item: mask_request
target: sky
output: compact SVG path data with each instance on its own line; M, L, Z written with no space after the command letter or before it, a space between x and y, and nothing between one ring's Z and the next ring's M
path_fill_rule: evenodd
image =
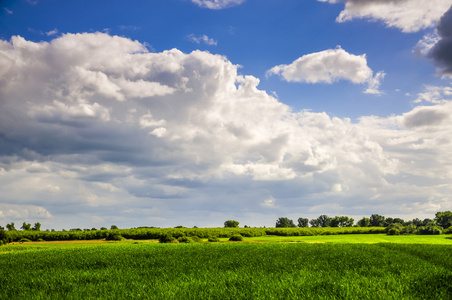
M238 220L241 226L273 226L279 217L314 219L320 215L354 217L355 221L373 214L410 219L433 218L435 213L452 209L452 0L161 0L109 1L3 0L0 7L0 225L41 222L43 229L98 228L113 225L123 228L145 226L168 227L180 226L222 227L225 220Z

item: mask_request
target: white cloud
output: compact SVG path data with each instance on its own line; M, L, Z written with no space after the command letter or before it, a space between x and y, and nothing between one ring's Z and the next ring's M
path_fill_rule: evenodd
M19 37L0 42L0 146L0 188L2 195L3 222L22 219L26 214L11 205L40 207L48 225L56 228L147 225L162 226L190 225L213 226L234 212L239 216L256 218L249 225L274 225L274 218L317 207L330 207L332 213L354 215L411 213L421 217L431 214L431 209L450 210L451 173L450 102L441 101L432 106L420 106L404 114L387 118L364 117L357 123L310 111L297 112L258 88L259 78L237 74L238 67L222 56L199 51L186 54L176 49L155 53L148 52L142 43L96 32L92 34L66 34L47 43L34 43ZM337 48L331 61L352 62L354 67L344 64L345 74L333 68L334 74L294 75L314 81L346 79L358 83L368 83L373 76L363 56L353 56ZM9 210L18 212L5 218Z
M239 5L245 2L247 0L190 0L194 3L201 7L211 9L222 9L230 7Z
M366 1L360 0L317 0L321 2L338 3L345 3L344 9L337 18L337 22L345 22L357 18L367 18L373 21L382 20L388 27L395 27L405 32L416 32L428 28L433 27L440 18L449 8L452 4L452 0L397 0L399 1L389 0Z
M305 55L296 60L289 65L283 65L275 66L267 72L267 75L277 74L289 82L324 83L332 83L341 80L347 80L357 84L367 83L369 87L364 93L379 94L378 90L381 81L384 77L384 72L378 72L374 78L373 71L368 67L367 62L366 55L352 55L339 47L335 49L331 49Z
M193 42L199 44L202 42L208 45L212 45L216 46L217 45L217 41L213 39L208 37L207 35L203 35L199 37L197 37L193 34L191 34L187 36L188 40L192 41Z
M45 33L47 34L45 35L50 36L57 35L59 31L55 28L56 29L54 29Z

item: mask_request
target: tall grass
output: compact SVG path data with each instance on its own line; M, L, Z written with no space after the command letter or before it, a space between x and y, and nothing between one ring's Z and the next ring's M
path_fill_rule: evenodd
M0 299L448 299L452 293L452 248L447 245L361 244L278 244L273 243L251 244L246 243L188 244L146 244L142 243L61 248L42 248L24 247L22 251L13 251L13 246L0 247Z

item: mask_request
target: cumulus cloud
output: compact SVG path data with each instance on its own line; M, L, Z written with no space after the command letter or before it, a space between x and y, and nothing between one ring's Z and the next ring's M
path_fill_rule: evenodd
M283 65L275 66L267 72L267 75L275 74L280 76L284 79L289 82L322 83L326 83L330 84L340 80L347 80L357 84L367 83L369 88L364 92L374 94L379 94L378 88L384 76L384 72L378 72L374 77L372 70L368 67L367 62L366 55L352 55L339 47L337 48L304 55L288 65Z
M60 228L106 226L105 222L122 226L175 226L174 222L200 226L214 226L234 212L237 217L248 218L253 226L272 225L275 217L318 207L329 207L327 214L367 215L376 212L392 214L411 210L419 217L433 209L450 209L450 156L449 102L442 102L430 107L421 106L405 114L384 119L373 117L362 118L359 123L330 116L324 112L295 111L258 87L260 79L237 74L238 67L223 56L201 51L184 53L176 49L151 54L140 42L103 33L81 34L65 34L49 42L36 43L17 37L0 43L0 158L1 222L19 221L27 214L18 208L39 207L33 214ZM345 79L363 84L373 77L362 56L344 56L357 64L349 69L355 79L339 72L333 75L315 74L313 81Z
M427 56L433 59L435 63L439 68L439 74L445 75L452 76L452 6L441 18L437 26L437 33L439 37L435 45L431 47L428 52Z
M211 9L222 9L230 7L239 5L245 2L247 0L190 0L194 3L201 7Z
M387 26L397 28L405 32L415 32L435 26L436 23L444 13L452 4L452 0L400 0L396 1L392 0L378 0L374 1L358 0L317 0L321 2L338 3L345 3L345 8L337 18L337 22L345 22L357 18L367 18L373 21L382 20Z

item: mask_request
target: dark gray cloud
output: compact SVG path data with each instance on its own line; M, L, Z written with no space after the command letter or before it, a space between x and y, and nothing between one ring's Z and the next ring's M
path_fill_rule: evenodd
M439 22L437 26L437 32L440 37L440 39L434 46L431 50L428 55L429 57L434 59L435 64L439 67L441 74L446 75L452 75L452 6L442 17Z

